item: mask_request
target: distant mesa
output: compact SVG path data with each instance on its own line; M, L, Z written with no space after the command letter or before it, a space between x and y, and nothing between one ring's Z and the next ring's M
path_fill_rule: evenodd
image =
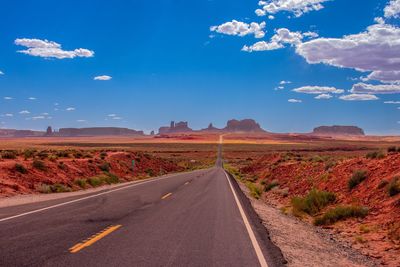
M192 129L188 127L188 122L179 122L175 123L174 121L171 121L169 128L168 126L160 127L159 130L159 134L179 133L190 132L194 131Z
M200 130L203 132L221 132L222 130L223 129L219 129L215 127L214 127L212 123L210 123L208 127L204 129Z
M57 136L107 136L105 135L114 136L125 136L144 135L144 131L138 131L126 128L112 127L93 127L91 128L60 128L58 133Z
M227 125L223 130L225 132L265 132L256 121L252 119L236 120L232 119L234 120L228 120Z
M313 132L314 135L326 135L330 136L341 135L343 135L364 136L365 134L364 130L358 127L354 126L340 126L334 125L336 126L321 126L314 129Z

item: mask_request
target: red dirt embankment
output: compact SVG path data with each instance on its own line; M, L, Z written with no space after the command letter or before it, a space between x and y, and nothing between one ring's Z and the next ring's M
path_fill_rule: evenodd
M289 153L285 154L270 154L263 156L258 159L246 164L241 164L240 172L246 175L248 180L252 180L259 184L269 185L274 180L280 185L274 190L264 193L262 197L269 202L279 203L279 206L289 208L292 196L304 196L313 188L336 193L336 202L322 211L318 216L334 206L346 204L368 207L369 211L368 215L362 219L350 219L327 226L337 233L339 238L351 242L353 247L360 250L363 254L381 259L383 263L393 266L400 266L400 194L390 196L388 190L388 182L392 181L394 177L400 176L400 154L390 154L381 159L368 159L364 157L357 157L348 159L316 156L312 157ZM348 182L353 173L359 170L367 170L367 178L350 191ZM306 216L302 218L310 222L312 217Z
M172 161L153 156L149 154L138 152L93 152L89 154L87 153L75 159L73 155L58 158L52 157L52 152L43 159L35 158L26 159L19 155L14 159L0 159L0 196L8 196L41 192L41 185L49 186L57 184L62 185L63 190L77 190L83 188L76 183L76 179L87 179L108 173L117 176L120 181L130 181L167 173L183 171L185 168ZM132 160L135 160L135 168L132 170ZM91 187L90 183L85 183L84 187ZM42 163L42 166L37 164L38 161Z

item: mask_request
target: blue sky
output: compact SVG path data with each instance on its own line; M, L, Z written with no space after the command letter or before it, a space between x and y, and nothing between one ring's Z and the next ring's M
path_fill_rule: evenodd
M387 101L400 101L400 66L389 62L390 58L400 59L398 17L397 8L400 1L367 0L362 2L354 0L297 0L299 6L285 6L286 0L256 1L201 0L197 1L174 0L152 1L91 1L45 1L10 1L3 3L0 16L1 33L0 49L0 128L41 129L50 125L54 127L120 126L149 131L168 124L170 120L186 120L194 129L205 128L211 121L218 127L223 127L228 119L254 118L267 130L277 132L308 132L318 125L358 125L371 134L400 134L400 104L386 104ZM345 35L357 35L351 48L337 48L337 44L348 44ZM263 33L256 37L250 26L253 21L258 25ZM242 51L244 46L250 47L259 41L259 51ZM270 2L283 5L281 9L271 9ZM255 9L262 9L265 15L257 16ZM387 54L386 44L394 50ZM378 78L367 78L373 72ZM93 79L99 76L110 76L102 79ZM291 81L281 86L280 81ZM389 33L380 35L382 29Z

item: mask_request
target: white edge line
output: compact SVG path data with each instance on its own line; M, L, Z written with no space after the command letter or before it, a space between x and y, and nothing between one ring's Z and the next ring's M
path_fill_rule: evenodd
M93 195L61 203L43 208L35 210L4 218L0 219L0 222L2 222L10 220L28 215L36 213L55 208L63 206L74 203L103 195L112 193L118 191L127 189L133 187L145 184L162 180L174 177L181 175L184 175L184 173L177 173L179 174L174 174L164 177L162 177L146 181L125 186L115 189ZM203 170L198 170L201 171Z
M227 173L224 171L226 177L228 181L236 203L239 209L240 213L245 225L247 231L254 249L255 251L259 262L262 267L268 267L268 265L266 261L263 253L260 247L252 229L242 206L239 200Z

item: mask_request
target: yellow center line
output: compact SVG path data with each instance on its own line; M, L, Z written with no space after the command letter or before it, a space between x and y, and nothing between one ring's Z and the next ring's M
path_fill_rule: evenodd
M171 196L172 194L173 193L169 193L165 195L160 199L165 199Z
M75 245L68 250L72 253L75 253L85 248L90 246L101 239L110 234L119 228L123 226L121 225L117 225L113 226L110 226L105 229L97 234L89 238L82 242Z

